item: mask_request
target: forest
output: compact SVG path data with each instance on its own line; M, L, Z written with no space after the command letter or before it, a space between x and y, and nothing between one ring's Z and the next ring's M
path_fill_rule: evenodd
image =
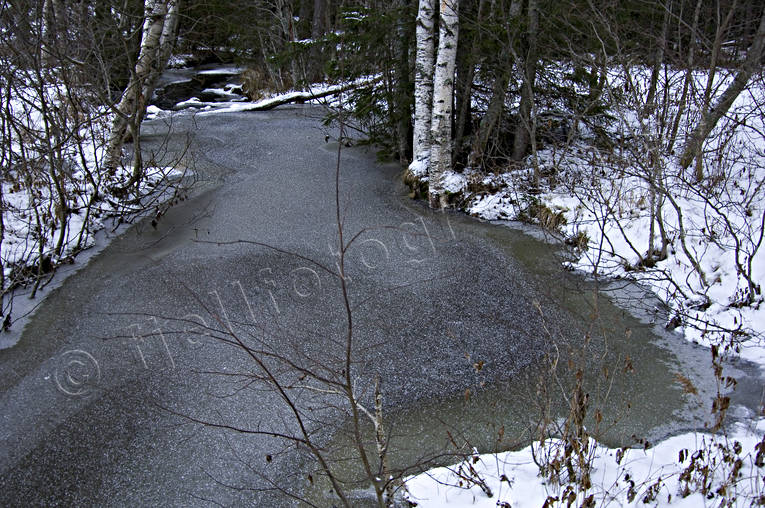
M269 110L283 104L322 104L322 123L341 146L368 146L382 163L395 163L411 198L443 213L461 212L487 222L523 221L565 251L564 268L598 281L633 280L659 299L664 313L659 324L681 339L709 348L718 389L712 402L710 433L722 432L734 382L721 365L732 358L765 368L765 311L761 286L765 272L765 60L765 8L760 0L247 0L234 3L220 0L0 0L0 307L4 333L14 328L19 290L31 299L53 280L56 271L95 244L98 233L144 220L161 229L163 216L192 193L197 175L188 163L191 146L180 152L146 134L146 123L189 113L215 112L222 106L236 112ZM429 474L436 488L411 470L387 471L382 416L360 408L350 377L338 385L355 420L369 417L380 432L371 458L359 447L376 506L393 506L432 494L439 484L456 484L472 498L486 496L490 506L672 504L676 500L720 506L765 505L763 411L749 417L757 437L736 435L698 449L671 449L677 471L634 482L597 461L613 451L618 468L629 447L602 450L585 428L580 375L566 391L570 408L562 427L531 445L537 480L559 486L544 496L501 502L492 494L503 490L502 474L493 485L481 475L494 475L476 450L467 452L459 466ZM173 70L204 66L233 69L238 81L225 89L240 98L219 104L199 100L164 107L170 87L162 76ZM342 505L354 505L320 446L306 434L296 440L315 457ZM589 476L604 469L616 494ZM341 262L338 266L350 324L352 316ZM338 200L337 220L342 247L343 230Z

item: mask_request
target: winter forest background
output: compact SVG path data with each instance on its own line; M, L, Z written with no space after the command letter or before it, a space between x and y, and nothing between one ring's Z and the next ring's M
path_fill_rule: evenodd
M236 110L268 109L279 103L313 101L326 104L325 125L341 127L347 142L372 144L381 159L397 161L413 198L424 198L432 208L455 208L485 220L520 220L534 224L570 248L566 265L596 277L635 279L649 288L668 306L666 326L685 338L709 346L721 388L712 404L713 432L722 431L732 383L717 366L730 355L765 365L763 294L765 215L765 12L761 0L393 0L389 1L267 0L260 1L132 0L0 0L0 281L3 329L14 326L14 290L47 285L58 267L92 245L97 231L150 215L155 226L167 209L185 198L194 173L141 150L141 125L145 118L170 118L172 108L157 105L163 71L208 63L234 67L241 83L228 90L246 97ZM570 416L553 439L536 441L534 480L559 485L554 495L514 499L512 505L673 503L658 491L672 489L676 498L745 505L765 505L765 437L737 437L670 454L677 471L663 476L624 483L620 458L610 467L597 462L610 452L599 449L576 414L588 410L573 386ZM457 468L430 475L440 483L461 485L474 499L502 489L502 478L470 454ZM369 474L379 504L392 503L403 479ZM592 485L591 473L599 468L623 483L612 499ZM422 477L412 482L412 499L434 487L416 488ZM198 99L191 106L201 110L221 107ZM763 414L751 418L761 434ZM480 476L496 474L496 486Z

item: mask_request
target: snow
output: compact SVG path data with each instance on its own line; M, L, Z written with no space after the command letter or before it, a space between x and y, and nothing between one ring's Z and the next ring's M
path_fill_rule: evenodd
M461 192L467 188L468 181L465 175L451 171L445 171L441 178L442 189L448 193L456 193Z
M246 100L243 96L237 93L232 92L230 88L226 87L227 88L208 88L204 89L201 93L214 95L218 97L223 100L233 101L241 101Z
M198 99L189 104L198 105L211 106L214 108L199 114L205 115L214 114L244 112L270 108L281 103L286 100L289 101L304 98L308 103L318 99L311 98L311 96L335 92L337 93L349 87L349 83L343 83L332 85L324 83L310 85L306 91L295 91L278 94L253 102L229 103L202 103ZM358 86L362 86L372 83L378 79L374 77L372 78L366 77L354 81L352 84Z
M171 112L165 111L154 105L147 106L147 109L145 119L149 120L166 117L171 115Z
M4 281L3 292L17 288L2 299L2 317L13 309L11 332L0 336L0 347L10 347L17 341L24 322L21 318L36 307L13 301L16 293L23 292L42 259L49 259L51 266L59 267L72 263L75 255L94 246L96 233L107 227L116 227L117 221L128 222L143 211L143 203L167 189L159 182L170 182L178 179L183 170L163 167L149 167L138 189L124 200L113 196L109 189L128 180L132 172L131 168L119 167L112 176L102 169L106 142L110 128L110 115L107 107L95 107L81 98L88 93L74 87L67 91L63 86L51 85L36 87L24 85L21 77L9 94L6 112L13 118L15 128L9 130L9 149L3 151L3 177L0 181L2 188L3 235L0 244ZM149 107L147 119L169 114L155 107ZM50 144L57 143L56 164L51 166ZM64 132L61 141L47 138L46 132ZM42 287L48 284L53 274L47 273ZM63 215L61 201L66 205L67 213ZM43 116L44 103L49 116ZM61 251L56 250L61 241Z
M541 145L535 157L527 156L523 169L513 168L502 174L483 174L471 168L443 177L451 192L462 193L455 202L468 214L487 220L516 219L542 222L539 208L560 219L548 231L560 240L571 239L573 260L565 263L572 269L604 277L630 279L658 295L668 305L677 336L709 347L717 346L728 355L753 362L765 373L765 302L758 286L765 280L765 231L765 83L760 75L736 101L727 118L722 120L705 145L704 179L697 183L693 167L684 171L676 161L686 135L698 120L698 109L689 106L680 124L680 134L673 148L666 148L667 133L652 115L642 120L636 112L650 78L648 68L631 69L631 79L639 92L611 107L611 119L601 124L612 144L595 142L597 130L556 103L540 105L540 111L555 111L554 117L571 119L573 136ZM739 424L723 435L688 433L672 437L648 449L610 449L590 440L587 453L593 469L592 487L583 494L574 482L557 482L539 475L539 448L550 454L562 447L560 440L550 439L516 451L482 455L468 460L494 493L491 498L466 479L467 462L426 472L406 480L409 499L420 507L504 506L541 507L553 496L556 506L567 506L566 487L574 487L570 506L581 506L591 493L595 506L719 506L726 500L733 506L752 506L765 496L765 469L755 466L755 457L765 458L765 421L762 414L749 415L747 428ZM651 200L666 195L660 215L669 241L666 258L645 266L651 231ZM703 495L699 469L692 472L693 486L681 480L696 452L705 452L696 465L709 473L709 495ZM609 70L608 85L624 97L625 81L620 69ZM715 94L721 94L733 76L722 70L712 88ZM563 65L551 70L552 80L563 84L570 69ZM410 167L411 173L425 180L427 167L416 161ZM742 470L731 486L728 478L737 458L742 460ZM705 90L706 73L698 72L692 90ZM532 188L535 163L541 175L541 189L526 193ZM682 83L682 71L668 73L670 83ZM746 272L757 285L750 302ZM658 225L654 234L654 249L661 246ZM670 106L669 115L677 114L677 107ZM726 495L717 491L726 483Z
M649 246L651 186L646 166L651 155L647 148L629 149L628 142L649 138L656 128L649 119L641 120L629 107L616 108L616 120L606 128L616 145L613 150L594 148L589 127L583 124L576 126L580 136L563 145L557 143L542 147L536 154L540 172L555 175L555 182L543 186L541 193L531 199L520 191L529 182L532 170L518 170L498 175L485 175L482 185L491 189L470 192L461 179L448 174L444 181L450 192L462 192L462 207L467 213L488 220L523 218L532 203L540 203L565 218L560 228L561 238L581 238L586 245L576 253L578 258L569 264L570 268L601 276L633 279L657 294L682 319L679 331L689 340L709 346L733 334L737 340L727 345L742 357L765 366L765 307L761 293L754 294L751 304L743 305L750 289L742 271L751 263L751 279L757 283L765 279L765 253L761 247L765 209L765 124L760 106L765 101L765 85L761 80L737 100L728 119L716 128L717 141L708 144L706 150L719 149L704 168L706 180L717 183L713 192L708 191L705 183L696 184L690 171L681 170L673 153L664 153L660 162L664 181L677 207L668 198L663 205L663 222L670 242L666 258L649 267L641 264ZM637 68L631 77L640 86L639 78L647 82L650 73ZM613 70L609 77L614 88L623 87L621 74ZM714 89L721 90L732 77L720 75ZM702 73L696 76L696 89L704 90L706 76ZM420 177L425 169L415 161L413 174ZM683 125L688 129L697 117L691 113ZM661 245L657 226L654 236L655 248ZM465 171L468 179L477 179L468 167ZM557 71L563 81L566 70L564 66ZM676 146L682 146L682 131ZM529 156L527 168L534 163ZM684 233L686 248L681 244Z
M476 198L472 201L469 210L471 214L489 220L507 219L514 216L513 210L513 200L508 196L499 193L495 194L486 194Z
M736 256L740 256L740 263L751 262L751 276L754 281L762 281L765 276L765 254L758 247L762 237L765 202L761 187L765 179L765 138L752 139L752 132L764 132L762 115L752 114L755 108L750 97L742 96L735 106L736 114L749 119L751 131L733 135L726 149L737 156L722 167L706 167L708 178L721 178L717 189L708 193L704 184L697 184L669 157L663 162L666 168L665 187L671 191L678 208L670 202L664 203L663 218L671 243L667 259L659 262L652 268L635 270L649 243L651 187L637 167L614 179L620 159L608 160L603 155L558 157L548 149L538 155L543 164L556 164L564 175L591 177L593 169L602 169L605 176L597 175L591 189L600 199L579 193L580 189L563 186L544 192L539 199L551 208L562 210L567 221L564 232L567 236L580 232L586 233L592 247L604 243L604 248L585 251L570 266L587 272L634 279L647 285L678 313L686 316L683 331L686 338L707 345L719 342L722 333L736 329L747 333L753 338L741 347L741 356L751 360L761 359L764 354L762 336L765 331L765 308L762 304L762 295L755 295L753 305L738 305L748 290L748 285L737 265ZM628 116L624 121L633 126L639 121ZM683 229L690 258L682 246ZM611 209L604 209L602 203L611 203ZM694 266L696 260L703 276Z
M414 160L409 166L409 170L413 176L417 177L421 179L427 177L428 171L428 161L427 157L422 157L424 158Z
M613 449L599 445L590 439L587 448L587 460L591 467L592 488L574 490L575 499L561 500L567 485L541 475L537 462L544 462L545 457L555 458L565 445L558 439L548 439L543 446L538 441L518 451L473 456L461 463L432 470L406 479L407 499L418 504L418 508L443 507L493 508L497 506L511 506L515 508L540 508L551 498L558 498L556 506L564 506L571 500L570 506L580 506L588 496L593 495L593 506L615 506L688 507L719 506L726 498L734 506L748 506L765 493L764 468L755 464L758 451L764 455L765 418L748 427L738 426L727 436L702 433L687 433L670 438L651 448L631 448ZM681 478L681 473L688 470L696 450L705 450L704 458L695 463L711 465L706 481L712 484L707 497L693 488L701 474L697 471L691 472L688 483ZM485 481L494 496L488 497L480 487L465 478L478 476ZM741 458L741 469L732 486L728 482L730 473L737 458ZM737 441L741 447L741 453L733 455L733 460L725 456L723 449L734 448ZM727 498L716 492L724 484L728 484ZM684 496L683 489L689 483L691 492ZM469 473L472 466L476 474Z
M217 103L204 102L195 96L180 102L175 105L173 109L177 110L191 108L201 108L214 105Z
M245 71L247 68L236 66L229 67L217 67L213 69L204 70L199 72L200 75L227 75L231 76L238 75Z
M169 59L167 64L168 68L183 68L188 66L189 62L193 60L193 55L187 54L181 55L171 55Z

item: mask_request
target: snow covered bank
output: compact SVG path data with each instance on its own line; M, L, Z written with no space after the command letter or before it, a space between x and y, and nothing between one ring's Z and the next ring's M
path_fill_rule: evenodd
M600 277L632 279L656 294L671 309L668 322L662 323L687 339L710 347L713 351L755 362L765 373L765 308L761 286L765 276L765 254L762 249L765 226L765 85L762 75L739 97L709 137L697 163L685 170L677 161L683 138L700 118L707 73L695 72L687 103L681 105L676 89L665 94L668 102L652 110L643 102L650 75L647 69L632 68L627 80L622 70L610 70L605 94L609 108L602 116L588 117L566 109L564 104L544 105L556 111L550 123L561 122L563 136L539 141L537 149L525 159L487 173L470 167L440 176L448 203L484 220L521 220L537 224L570 248L574 259L567 267ZM762 414L748 414L746 427L738 425L723 435L689 433L674 437L646 449L608 449L587 438L584 463L574 464L575 478L567 478L558 452L569 444L554 439L514 452L484 455L459 465L430 471L407 481L411 501L421 506L723 506L748 506L765 504L765 421ZM734 76L724 70L711 85L712 97L724 89ZM685 79L685 72L668 69L666 87L676 86ZM730 399L717 397L712 406L717 415L724 414ZM427 164L419 163L411 176L427 182ZM557 70L558 83L567 83L565 65ZM674 119L678 127L677 141L671 130ZM722 363L713 366L719 379ZM589 469L587 482L580 475Z
M653 116L642 118L634 112L642 105L622 98L599 124L600 134L595 133L592 122L574 121L567 139L543 145L519 166L510 166L506 172L484 173L467 167L462 173L445 173L442 182L450 203L472 215L488 220L527 220L541 225L572 246L577 259L568 266L594 275L635 280L652 290L673 309L667 327L679 329L687 339L706 345L721 344L742 357L765 366L765 308L760 282L765 280L765 253L762 246L765 229L765 122L762 111L765 100L765 84L761 78L740 97L706 142L700 180L696 168L682 170L672 147L665 144L666 131ZM624 77L615 71L608 77L611 88L624 90ZM681 133L692 125L697 117L688 112L681 123ZM633 83L648 79L648 72L633 71ZM721 90L732 77L719 77L713 89ZM697 89L704 89L706 74L695 75ZM419 177L425 181L428 175L420 168Z
M17 322L36 305L14 304L14 296L20 291L31 297L50 282L58 267L73 263L75 254L94 246L96 232L129 221L147 212L161 214L162 201L172 197L186 170L175 164L167 166L150 163L144 168L138 183L125 192L120 191L122 183L131 180L133 168L121 166L110 172L103 165L110 122L108 108L95 105L86 88L61 85L34 86L20 79L3 99L3 146L0 152L2 171L0 178L2 220L0 224L0 259L2 263L2 315L4 332L2 346L12 345L15 340L8 340L8 329L12 326L18 331ZM161 160L161 154L156 153L151 159Z
M585 489L580 482L562 482L540 475L539 463L544 464L551 457L556 457L564 445L560 440L550 439L542 446L538 441L519 451L474 456L459 464L435 469L406 479L407 499L420 508L439 507L490 507L537 508L545 506L666 506L695 508L705 506L750 506L765 503L765 420L761 419L749 427L737 426L727 437L708 434L689 433L670 438L648 449L621 448L611 449L599 445L592 440L588 442L586 452L591 486ZM480 487L478 477L485 483L485 488ZM490 498L486 493L486 487L492 493Z

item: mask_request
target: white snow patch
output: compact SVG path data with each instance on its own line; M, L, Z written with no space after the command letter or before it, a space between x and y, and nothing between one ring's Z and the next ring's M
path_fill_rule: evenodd
M464 174L447 171L442 175L441 180L442 189L447 192L452 193L456 193L461 192L467 188L468 180Z
M203 75L239 75L247 69L244 67L234 66L232 67L221 67L213 69L205 70L199 72L198 74Z
M765 420L761 419L749 427L738 426L728 437L710 434L688 433L670 438L649 449L613 449L599 445L593 440L589 441L587 456L592 466L591 475L592 487L586 491L574 488L570 506L580 506L587 496L593 495L593 506L686 507L719 506L724 499L716 490L728 481L733 462L726 462L722 447L733 449L738 442L742 452L737 456L742 462L740 473L728 487L728 496L733 506L748 506L765 493L763 481L764 468L754 464L765 429ZM516 508L540 508L551 496L560 499L554 506L566 506L566 501L560 501L566 486L542 477L535 460L561 449L564 443L556 439L549 439L542 447L538 441L522 450L469 457L467 462L439 468L406 479L407 498L421 508L455 508L459 507L486 508L509 506ZM710 464L709 481L711 497L707 498L693 488L695 481L690 482L690 493L684 495L685 482L679 476L691 464L695 450L705 450L704 461L698 464ZM485 482L494 496L488 497L480 487L466 480L471 466ZM695 480L700 475L690 474Z
M428 159L425 157L414 160L409 166L409 170L414 177L421 178L427 177L429 164L428 163Z

